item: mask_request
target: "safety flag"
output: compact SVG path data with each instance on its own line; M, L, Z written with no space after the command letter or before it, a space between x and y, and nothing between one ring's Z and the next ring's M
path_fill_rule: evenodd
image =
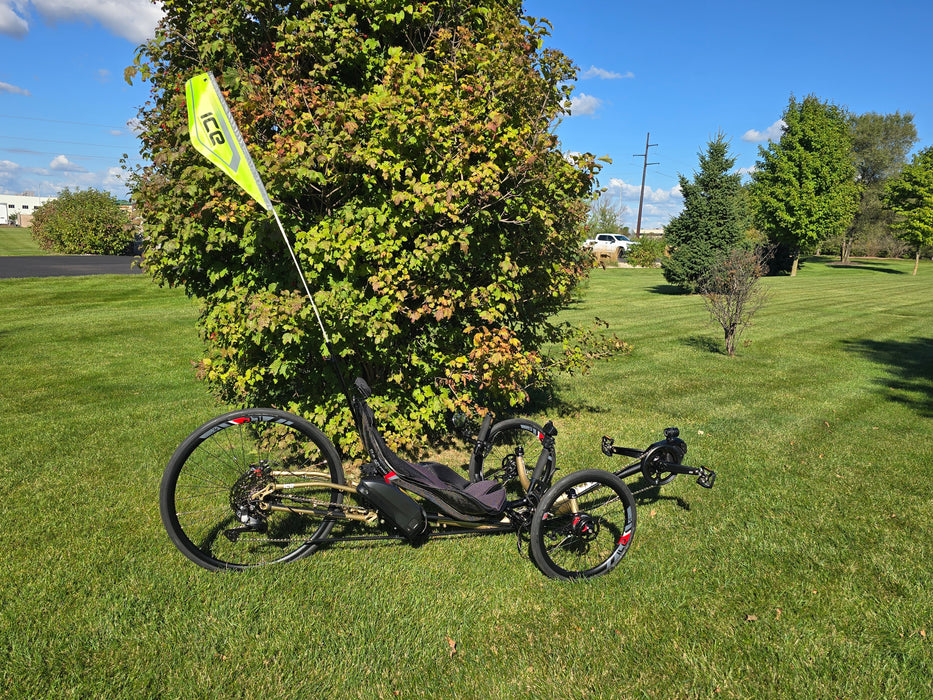
M243 139L216 81L211 73L205 72L186 81L186 98L190 137L194 147L236 182L268 211L272 211L273 207L262 181L248 152Z
M212 74L205 72L186 81L186 101L188 113L190 138L195 148L236 182L268 211L272 213L296 268L315 315L330 355L334 357L330 339L298 259L252 160L239 130Z

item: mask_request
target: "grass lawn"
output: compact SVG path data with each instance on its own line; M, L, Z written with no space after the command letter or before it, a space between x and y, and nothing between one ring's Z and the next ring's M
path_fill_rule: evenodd
M598 314L635 350L563 382L556 405L534 418L556 421L560 474L584 468L620 466L599 453L601 435L640 448L660 438L663 426L678 425L690 448L687 461L717 470L716 488L703 490L686 477L639 497L638 530L627 557L611 575L577 585L548 580L518 553L513 536L434 541L417 548L396 544L340 546L287 566L236 574L211 574L193 565L171 546L158 518L158 484L174 447L196 426L221 410L195 380L190 363L199 356L195 305L176 290L160 290L142 276L0 280L0 407L8 418L0 430L0 464L7 488L0 502L0 688L6 697L623 698L639 697L924 698L933 696L933 495L929 484L933 473L933 263L911 277L912 261L870 261L844 268L808 261L797 277L764 280L772 296L729 359L698 297L673 294L658 270L595 270L582 299L565 314L582 322Z
M43 255L48 254L41 249L32 237L30 228L8 227L0 227L0 256L12 256Z

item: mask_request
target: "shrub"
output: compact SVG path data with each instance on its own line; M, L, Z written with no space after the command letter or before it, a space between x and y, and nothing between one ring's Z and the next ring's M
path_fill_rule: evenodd
M134 239L134 233L128 217L114 197L108 193L94 189L69 191L66 187L57 198L49 201L35 210L32 223L32 236L43 250L64 254L126 255L131 252Z
M658 238L651 238L643 237L634 245L629 247L626 256L628 263L637 267L652 267L662 259L665 255L666 246L663 240Z
M269 3L256 0L230 4L182 0L168 4L156 38L138 52L138 71L152 83L152 99L141 113L143 156L152 165L139 172L134 195L147 220L146 268L161 283L181 286L204 302L200 325L209 349L199 372L226 403L275 405L307 415L351 454L359 446L333 367L321 354L321 336L273 223L188 144L184 81L204 69L215 74L307 276L338 355L350 376L363 375L374 389L373 408L393 445L414 448L420 436L445 431L444 414L496 405L509 412L529 399L529 388L547 384L555 369L589 357L593 351L552 353L570 338L591 338L553 321L586 274L590 257L579 247L579 232L599 167L592 155L564 156L551 129L565 111L574 70L567 56L543 48L547 26L523 15L519 0L466 3Z

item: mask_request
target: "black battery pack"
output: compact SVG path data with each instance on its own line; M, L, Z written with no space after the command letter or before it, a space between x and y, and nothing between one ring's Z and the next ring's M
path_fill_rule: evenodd
M377 509L382 516L399 530L411 541L415 539L427 531L427 521L424 509L415 501L397 487L378 478L366 477L361 480L357 487L357 492Z

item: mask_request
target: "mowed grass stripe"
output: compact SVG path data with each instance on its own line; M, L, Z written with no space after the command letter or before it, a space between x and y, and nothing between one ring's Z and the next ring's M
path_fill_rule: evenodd
M0 281L0 397L7 420L0 432L4 484L0 546L0 684L9 697L360 697L925 697L933 693L933 594L928 587L931 533L930 351L933 268L926 262L912 279L910 262L866 261L861 270L840 270L812 260L797 277L764 280L772 295L733 359L721 354L721 331L708 325L701 298L671 294L657 270L595 270L582 299L564 317L583 323L597 314L634 345L633 352L561 382L555 403L532 416L557 423L560 472L622 465L598 452L603 433L622 444L644 447L667 425L679 425L690 447L687 461L716 468L720 478L709 492L683 476L662 489L639 494L639 527L630 554L612 575L577 586L545 580L508 537L435 541L418 548L395 544L340 546L291 565L235 575L212 575L193 566L171 546L158 519L158 480L171 452L193 428L222 409L194 379L191 364L202 353L195 326L197 307L177 290L158 289L141 277Z

